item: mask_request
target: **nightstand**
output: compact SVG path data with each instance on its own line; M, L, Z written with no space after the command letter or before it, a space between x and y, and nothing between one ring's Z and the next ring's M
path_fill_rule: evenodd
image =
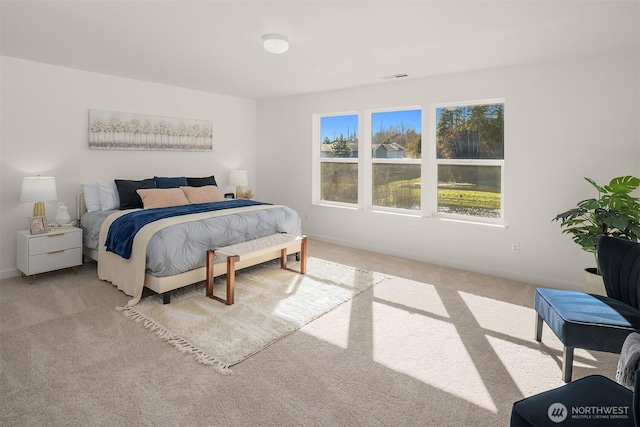
M58 230L43 234L32 235L29 230L22 230L17 232L17 267L25 276L30 276L32 283L35 279L35 275L41 273L72 267L74 272L77 273L77 266L82 265L82 231L79 227L66 230Z

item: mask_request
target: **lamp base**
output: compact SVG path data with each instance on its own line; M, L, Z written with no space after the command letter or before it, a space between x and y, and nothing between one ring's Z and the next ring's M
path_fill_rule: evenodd
M44 202L35 202L34 205L33 212L33 216L42 216L46 217L45 208Z
M242 198L243 194L243 187L241 186L237 186L236 189L236 199L238 199Z

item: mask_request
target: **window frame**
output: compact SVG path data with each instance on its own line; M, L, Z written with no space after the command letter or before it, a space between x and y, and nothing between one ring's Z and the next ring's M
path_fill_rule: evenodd
M484 224L505 225L505 216L504 218L506 196L505 195L505 168L507 153L506 147L504 147L504 154L502 159L438 159L437 154L437 109L445 107L468 106L494 104L502 104L506 106L506 98L491 98L469 101L462 101L431 104L430 109L430 118L432 118L432 125L429 129L429 177L430 181L429 186L430 190L428 196L430 209L430 216L438 218ZM446 213L438 211L438 173L439 165L482 166L500 166L500 193L501 197L500 202L499 218L489 218L470 215ZM503 131L504 145L506 145L506 111L503 126Z
M361 151L362 153L362 125L361 114L357 111L347 111L343 112L335 113L314 114L312 118L312 144L313 148L312 157L312 204L332 206L355 209L359 209L361 204L362 178ZM321 157L321 146L322 142L321 133L321 124L322 118L327 117L347 116L350 115L356 115L358 119L358 157L340 158L342 157ZM322 177L321 175L322 163L337 163L356 164L357 168L358 184L358 203L353 203L341 202L322 199Z
M433 218L472 224L506 227L505 208L507 197L505 186L505 178L507 154L507 135L506 112L503 126L504 146L504 154L502 159L437 159L437 128L436 113L438 108L449 107L494 104L501 103L506 108L506 97L449 102L431 103L428 108L418 105L312 114L312 204L358 210L365 210L376 213L425 218ZM438 165L483 166L500 166L500 202L499 218L489 218L478 216L438 212ZM405 110L421 110L421 159L396 159L372 158L372 114ZM373 163L384 164L420 164L421 176L421 207L417 210L373 205ZM358 119L358 157L351 158L321 157L321 120L325 117L344 116L355 115ZM322 178L321 168L323 162L356 164L358 180L358 203L348 203L321 199Z
M424 108L419 105L414 105L410 106L405 106L388 108L370 109L364 111L364 122L363 143L366 147L364 150L363 166L364 176L363 183L365 188L363 194L365 208L375 212L390 213L394 213L411 216L423 216L425 203L424 190L422 184L425 175L424 161L424 155L419 159L393 159L375 158L372 156L373 144L373 131L372 126L374 113L396 112L401 111L420 110L421 114L421 127L420 131L422 148L424 148L424 137L423 130L425 126ZM415 210L411 209L373 205L373 167L374 163L381 164L416 164L420 165L421 177L421 192L420 209Z

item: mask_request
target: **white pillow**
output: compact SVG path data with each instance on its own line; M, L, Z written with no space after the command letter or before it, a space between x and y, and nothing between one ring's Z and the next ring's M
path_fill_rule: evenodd
M88 212L100 211L102 206L101 202L100 191L97 183L90 184L84 184L83 188L85 203Z
M120 207L120 201L118 191L114 181L106 182L99 181L98 184L100 194L101 204L101 211L112 210L118 210Z

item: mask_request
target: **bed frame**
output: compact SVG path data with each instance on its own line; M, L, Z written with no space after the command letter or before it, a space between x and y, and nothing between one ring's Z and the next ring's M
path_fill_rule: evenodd
M163 303L166 304L170 303L170 292L176 289L206 280L207 271L206 266L171 276L161 277L145 274L144 286L159 294L163 294ZM265 252L254 258L239 261L236 265L236 269L239 269L255 265L281 257L283 248L278 247ZM293 239L285 248L288 254L292 254L297 253L296 257L298 260L302 249L302 239ZM80 219L87 210L84 197L84 192L79 192L76 197L76 203L79 227ZM227 273L227 262L220 262L213 265L213 278ZM98 250L86 247L83 242L83 255L88 257L98 262Z

